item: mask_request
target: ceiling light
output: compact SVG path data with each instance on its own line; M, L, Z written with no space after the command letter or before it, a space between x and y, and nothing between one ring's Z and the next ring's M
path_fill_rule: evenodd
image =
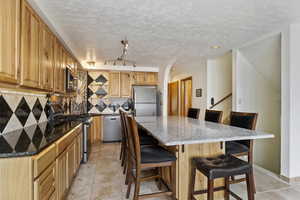
M130 65L134 67L136 67L136 63L135 61L127 60L126 58L128 50L129 44L127 39L123 40L122 39L121 43L123 46L122 52L121 56L115 59L107 60L104 62L104 65L121 65L126 66Z
M221 47L217 45L214 45L210 47L213 49L217 49L221 48Z

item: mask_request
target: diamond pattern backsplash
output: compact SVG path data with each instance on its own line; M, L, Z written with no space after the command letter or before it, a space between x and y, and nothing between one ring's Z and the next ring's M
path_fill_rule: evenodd
M46 108L45 108L47 100L45 95L36 95L24 93L17 93L10 92L0 91L0 110L1 108L0 117L0 135L2 135L15 130L21 129L25 127L47 121L47 116L45 112ZM1 143L0 147L1 148Z

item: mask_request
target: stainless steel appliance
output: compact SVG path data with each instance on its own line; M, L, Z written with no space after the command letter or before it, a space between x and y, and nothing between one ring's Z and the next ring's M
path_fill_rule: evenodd
M90 130L91 118L87 118L83 123L83 146L82 144L83 149L82 150L83 154L83 158L82 162L85 163L89 162L88 161L91 148L90 139L89 140L90 136Z
M121 125L120 116L118 115L107 115L109 116L104 116L103 123L104 124L103 131L104 132L103 137L103 142L120 142L122 137L121 134Z
M77 79L73 76L72 71L68 68L66 68L66 89L68 92L72 92L76 91L77 87Z
M157 87L155 86L133 86L133 98L134 112L135 116L154 116L158 115L158 94Z

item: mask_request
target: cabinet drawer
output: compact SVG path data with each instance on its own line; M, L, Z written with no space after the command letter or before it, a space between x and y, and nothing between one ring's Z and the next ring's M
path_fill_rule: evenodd
M55 163L54 163L46 169L41 175L39 178L34 181L34 200L47 200L56 199L56 186L55 182L56 172Z
M57 152L56 150L57 155L60 155L72 142L78 134L78 132L81 126L78 126L80 127L75 128L68 133L56 143L57 147Z
M53 163L56 157L56 152L55 145L56 144L52 145L45 150L39 154L37 156L33 157L34 167L34 178L36 178L52 163Z

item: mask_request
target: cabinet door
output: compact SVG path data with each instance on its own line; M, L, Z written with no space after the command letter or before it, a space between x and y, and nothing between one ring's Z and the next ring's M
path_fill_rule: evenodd
M40 70L39 67L39 18L28 4L26 1L22 1L22 17L21 24L22 22L21 41L21 85L36 88L40 88L39 81Z
M156 72L146 72L145 75L145 83L148 84L157 84L158 80L156 79L158 79L157 74Z
M68 167L68 186L69 188L71 184L75 173L75 165L76 167L75 160L75 141L73 141L73 143L68 147L67 151Z
M130 97L131 95L131 73L129 72L121 72L120 77L120 87L121 87L120 89L121 97Z
M145 84L145 72L135 72L134 75L135 84Z
M46 169L34 182L34 200L47 200L52 199L50 198L57 199L52 196L56 197L56 179L57 175L56 174L56 170L55 163L54 163Z
M57 38L54 47L54 62L55 60L54 67L54 88L55 92L57 92L64 93L65 81L65 76L64 63L65 65L63 54L63 48Z
M120 72L110 72L109 75L109 95L112 97L120 97Z
M65 151L57 158L56 163L57 179L56 177L57 191L57 199L60 200L64 200L68 187L68 182L67 165L68 167L67 160L67 152Z
M54 37L51 32L45 24L40 23L40 41L39 45L40 49L40 83L42 88L49 91L53 89L53 80L54 60L53 55L54 41Z
M19 27L20 1L16 0L1 0L0 13L0 48L0 81L11 83L18 83L18 61L19 39Z

